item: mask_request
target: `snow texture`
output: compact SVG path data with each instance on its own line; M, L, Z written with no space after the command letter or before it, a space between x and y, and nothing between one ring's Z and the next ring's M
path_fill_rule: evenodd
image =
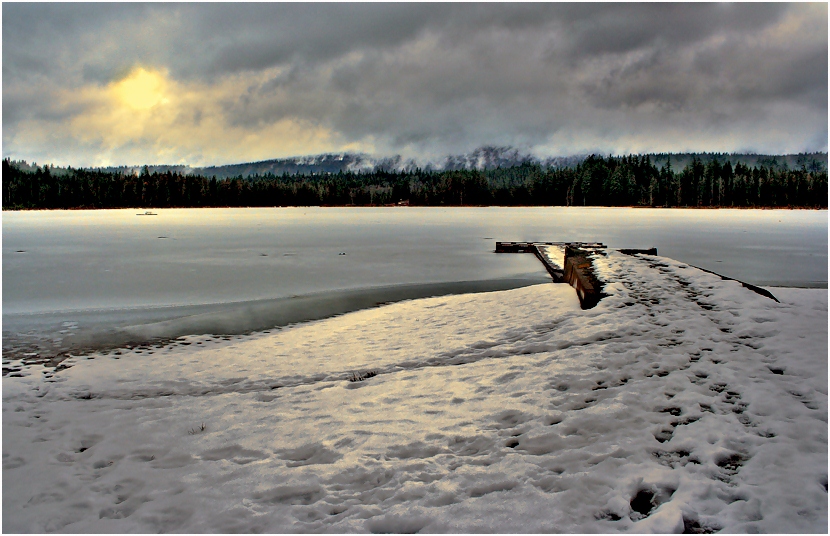
M246 336L189 336L165 346L145 346L69 359L60 371L30 366L3 377L3 532L685 532L827 532L827 290L773 289L781 304L718 277L662 257L628 256L610 251L595 262L608 294L593 310L581 310L572 287L546 284L498 292L413 300Z
M540 252L550 263L550 264L559 269L564 271L565 246L561 246L551 245L547 246L543 245L537 245L537 248Z

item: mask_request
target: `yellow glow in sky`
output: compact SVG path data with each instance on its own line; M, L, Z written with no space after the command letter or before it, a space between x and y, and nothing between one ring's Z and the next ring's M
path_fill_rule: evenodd
M279 71L274 69L260 73L245 73L214 79L207 83L196 81L179 81L169 76L168 69L136 66L124 77L102 86L92 83L82 87L56 90L56 98L62 108L81 110L58 129L48 121L34 120L22 124L12 143L32 147L33 155L44 154L41 160L59 165L100 166L158 162L204 166L338 151L375 152L373 139L350 142L326 125L296 117L284 117L250 126L240 125L232 121L225 104L239 101L253 88L275 77ZM82 160L79 155L91 155Z
M138 110L145 110L151 108L157 104L168 102L164 95L165 81L162 75L157 72L148 71L143 68L138 68L131 73L128 77L115 84L113 88L115 94L120 101L131 108Z

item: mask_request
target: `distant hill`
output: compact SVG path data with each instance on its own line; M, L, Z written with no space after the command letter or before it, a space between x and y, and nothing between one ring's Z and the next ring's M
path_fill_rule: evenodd
M340 172L370 172L381 169L392 171L413 171L417 168L427 171L506 168L527 164L537 164L547 168L573 168L587 158L588 154L559 157L538 157L511 147L484 146L466 154L446 156L430 162L419 162L399 156L385 157L375 157L361 153L331 153L207 167L192 167L184 165L147 165L149 171L163 173L169 171L183 174L222 178L261 176L268 174L284 175L336 174ZM779 155L712 153L654 153L645 155L659 168L670 162L673 170L681 170L696 158L704 163L712 161L731 162L733 166L739 162L750 167L763 166L781 170L806 168L811 171L826 171L828 164L828 153L810 153ZM118 166L97 168L103 171L125 174L139 173L144 166ZM33 171L36 165L17 160L14 165L22 170ZM65 172L65 168L52 167L51 172L57 176Z
M366 154L358 153L323 154L319 155L287 158L248 163L196 168L191 168L190 172L204 176L222 178L271 174L276 175L300 175L363 171L368 172L382 169L392 171L413 171L418 168L427 171L435 171L469 169L489 169L513 167L526 163L535 163L548 167L569 167L574 166L585 159L588 155L549 158L541 159L514 148L485 146L470 153L458 155L449 155L431 162L418 162L413 159L405 159L398 155L390 157L377 158Z
M749 167L770 167L778 170L789 169L801 169L804 165L808 170L818 172L827 170L828 162L828 153L811 153L776 155L744 154L712 153L650 154L651 162L661 168L670 160L673 169L677 170L682 169L696 158L706 164L714 160L725 162L729 161L734 165L739 162Z

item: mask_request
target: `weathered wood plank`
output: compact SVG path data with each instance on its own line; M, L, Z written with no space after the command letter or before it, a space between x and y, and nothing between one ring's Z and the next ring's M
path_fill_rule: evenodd
M594 307L602 297L601 290L601 284L593 274L589 250L594 249L606 249L605 245L598 242L496 242L496 253L533 253L543 264L555 283L567 282L575 288L583 309ZM565 250L564 268L555 265L541 252L537 246L564 246ZM653 250L641 250L644 252Z
M585 249L571 246L566 246L565 251L565 259L564 280L572 286L576 290L582 309L590 309L597 305L597 304L603 296L602 291L602 283L595 276L591 259L592 253Z

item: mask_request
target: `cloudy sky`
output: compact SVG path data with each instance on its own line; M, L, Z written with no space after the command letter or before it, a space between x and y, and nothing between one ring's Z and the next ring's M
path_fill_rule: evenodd
M202 165L233 163L327 152L356 151L382 156L397 154L422 159L470 151L483 145L509 145L544 156L561 156L596 151L606 153L706 151L748 151L777 153L828 150L828 4L316 4L42 4L3 3L3 157L72 166L155 163Z

